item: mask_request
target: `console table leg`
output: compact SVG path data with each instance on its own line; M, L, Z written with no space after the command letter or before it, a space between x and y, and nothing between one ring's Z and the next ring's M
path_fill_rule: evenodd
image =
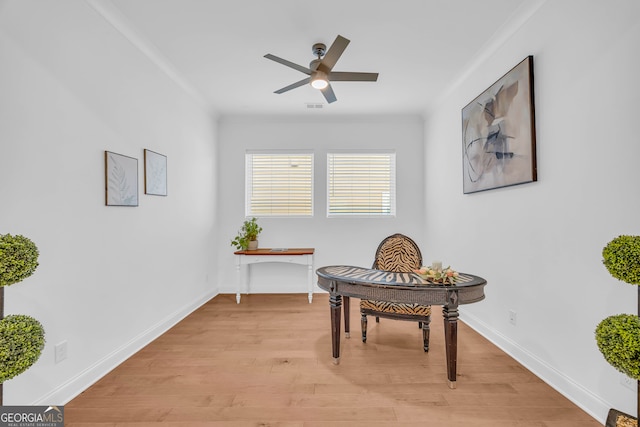
M335 294L330 294L329 302L330 306L331 322L332 345L333 363L337 365L340 359L340 322L341 314L342 296Z
M237 304L239 304L241 299L241 266L239 262L240 261L236 261L236 286L237 284L236 300Z
M309 264L308 267L308 300L310 304L312 303L313 295L313 265Z
M443 312L445 336L445 340L447 364L447 368L448 384L450 388L455 389L456 388L457 366L457 320L459 315L457 301L457 293L452 293L449 298L449 303L443 307Z

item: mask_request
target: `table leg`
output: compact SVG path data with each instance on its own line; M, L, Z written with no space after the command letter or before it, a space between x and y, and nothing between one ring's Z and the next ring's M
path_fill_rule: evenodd
M342 296L335 294L330 294L329 302L330 306L331 322L332 345L333 363L337 365L339 364L340 354L340 322L341 314Z
M309 263L308 268L308 300L310 304L312 303L313 295L313 265Z
M343 305L345 324L345 336L346 338L350 338L350 297L344 296L343 297Z
M457 301L457 292L454 297L450 297L450 303L444 306L443 307L443 312L446 350L448 383L449 388L456 389L457 363L457 320L459 315Z
M241 266L238 260L236 260L236 286L237 284L236 300L237 304L239 304L241 299Z

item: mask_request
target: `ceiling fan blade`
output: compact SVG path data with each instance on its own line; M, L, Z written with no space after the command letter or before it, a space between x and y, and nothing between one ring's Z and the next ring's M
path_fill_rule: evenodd
M325 55L322 59L321 63L327 73L331 71L346 48L351 41L339 35L338 35L332 45L330 46Z
M311 75L312 71L309 68L298 65L289 61L270 54L265 54L264 57L294 69L299 71L308 75Z
M356 72L331 72L328 76L330 81L370 81L374 82L377 81L378 73Z
M310 77L304 79L292 84L278 90L273 93L275 93L280 94L293 89L304 85L310 83Z
M330 103L335 102L337 99L330 84L324 89L320 89L323 95L329 104Z

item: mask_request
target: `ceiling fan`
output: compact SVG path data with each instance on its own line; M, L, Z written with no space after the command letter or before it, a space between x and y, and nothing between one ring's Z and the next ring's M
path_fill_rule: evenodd
M313 54L318 57L311 62L308 68L267 53L264 57L299 71L310 76L297 82L275 91L274 93L280 94L309 83L315 88L321 91L328 103L335 102L337 99L329 82L336 81L377 81L378 73L350 72L340 72L332 71L335 65L350 42L350 40L338 35L333 43L327 51L324 43L315 43L312 48Z

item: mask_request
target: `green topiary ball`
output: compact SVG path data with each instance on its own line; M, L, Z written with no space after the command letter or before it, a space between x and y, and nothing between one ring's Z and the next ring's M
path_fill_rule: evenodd
M8 286L21 281L32 275L38 266L38 257L39 253L35 244L29 239L20 235L13 236L9 234L0 235L0 287Z
M597 344L606 361L618 370L624 373L631 378L640 379L640 319L637 315L622 314L608 317L599 323L595 332Z
M603 249L603 263L611 275L617 279L631 284L640 285L640 236L632 236L622 235L609 242Z
M26 315L9 315L0 321L0 384L24 372L38 360L44 347L45 342L44 329L40 323L35 319Z

